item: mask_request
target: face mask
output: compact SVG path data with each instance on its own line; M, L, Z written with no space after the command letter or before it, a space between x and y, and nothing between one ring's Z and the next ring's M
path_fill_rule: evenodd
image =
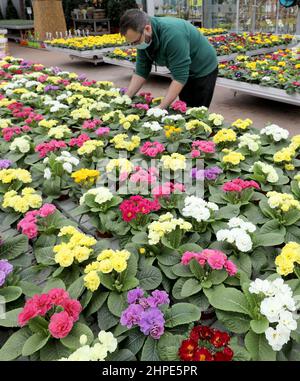
M135 46L138 50L139 49L143 50L149 47L150 46L152 41L150 37L150 41L148 42L146 42L146 41Z

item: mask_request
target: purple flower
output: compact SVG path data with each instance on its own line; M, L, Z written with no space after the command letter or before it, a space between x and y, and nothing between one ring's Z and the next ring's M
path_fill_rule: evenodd
M60 73L61 71L62 73L62 69L58 67L52 67L52 72L56 75Z
M0 260L0 271L3 271L6 276L10 274L13 270L13 265L12 265L7 261L9 260L2 259L4 260Z
M0 287L3 286L4 282L5 284L6 276L4 272L0 270Z
M59 88L61 87L52 85L48 85L44 88L44 92L52 91L53 90L55 91L61 89Z
M7 276L13 271L13 266L6 260L0 260L0 286L2 286L3 285L5 281Z
M0 161L0 169L6 169L10 167L12 163L12 161L5 159L1 160Z
M142 312L144 311L142 307L140 305L136 304L130 304L127 309L123 311L121 317L120 321L121 325L126 326L128 327L126 328L132 328L133 325L139 324L141 317Z
M190 171L190 175L193 179L200 180L204 180L205 174L204 170L202 169L192 168L191 173Z
M146 335L150 335L153 339L159 339L162 334L163 334L164 330L164 325L165 321L163 315L163 313L157 308L150 308L148 309L142 313L139 324L141 331L142 332Z
M81 81L84 81L87 77L87 75L86 74L82 74L77 78Z
M212 167L205 170L205 178L208 180L216 180L217 176L222 173L222 169L218 168L220 167L214 166L216 167Z
M121 94L125 94L126 93L128 89L126 88L120 88L120 92Z
M127 302L130 304L136 303L138 300L144 296L144 292L141 288L137 288L128 292L127 297Z
M156 290L151 293L152 297L150 297L149 296L148 301L151 307L156 307L165 304L169 304L170 302L167 292L158 290Z

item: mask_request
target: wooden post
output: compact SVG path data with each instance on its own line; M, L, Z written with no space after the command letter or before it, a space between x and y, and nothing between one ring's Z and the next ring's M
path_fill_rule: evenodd
M46 40L46 33L49 32L54 36L56 35L56 32L62 32L64 35L67 29L62 3L62 0L33 0L32 3L33 3L34 21L35 34L38 35L40 40Z

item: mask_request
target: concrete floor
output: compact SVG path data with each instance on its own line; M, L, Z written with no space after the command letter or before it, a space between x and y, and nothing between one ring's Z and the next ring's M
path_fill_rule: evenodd
M218 86L217 85L211 106L210 111L222 114L229 123L239 118L249 118L253 120L256 127L261 128L265 126L269 121L289 130L293 134L300 134L300 107L279 102L269 100L239 93L235 97L231 90L225 89ZM106 80L114 82L117 87L126 87L130 81L132 70L116 66L106 64L102 64L95 66L91 63L84 62L79 60L71 60L68 55L59 53L33 49L20 46L14 43L9 43L9 54L16 57L19 57L49 66L57 66L65 70L87 75L89 79L102 80ZM151 76L143 90L152 92L156 96L163 96L170 82L167 78L155 76Z

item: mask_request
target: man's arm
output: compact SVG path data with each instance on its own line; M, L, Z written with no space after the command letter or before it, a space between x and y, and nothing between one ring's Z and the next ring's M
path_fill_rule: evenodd
M127 95L131 98L140 90L146 81L146 79L136 74L135 73L132 77L132 78L127 91L126 94Z
M166 109L170 104L174 102L177 97L180 93L184 86L183 84L175 80L173 80L170 85L169 87L166 95L159 106L159 108L164 109Z
M146 81L151 71L152 66L152 62L148 57L145 52L141 50L137 50L137 55L136 68L135 73L132 78L130 84L126 93L129 97L133 97L142 87Z

